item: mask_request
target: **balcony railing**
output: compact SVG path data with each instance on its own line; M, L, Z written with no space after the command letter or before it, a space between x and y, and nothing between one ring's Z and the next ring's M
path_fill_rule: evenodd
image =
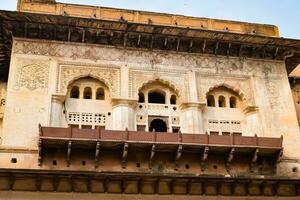
M282 137L278 138L274 138L253 136L244 136L232 134L233 135L219 135L197 134L171 133L152 132L132 131L120 131L100 129L89 129L67 128L40 127L40 137L46 139L73 140L105 141L125 142L134 143L153 143L176 144L194 145L203 146L211 146L238 147L248 147L266 149L282 149Z
M60 128L46 127L40 127L39 154L39 165L42 165L43 155L47 148L67 149L67 166L70 166L71 155L72 149L84 147L90 149L94 149L95 155L95 166L97 169L99 158L100 146L105 146L106 149L115 150L116 146L122 146L121 156L122 160L122 168L126 167L129 146L132 149L136 148L139 149L143 148L145 153L150 150L149 166L150 170L152 168L153 158L156 152L171 152L171 155L176 155L175 163L179 160L184 152L186 154L196 154L203 166L207 159L209 153L223 154L227 169L236 155L242 155L249 154L245 157L250 158L249 163L256 163L258 156L264 156L272 158L272 163L277 163L282 155L282 137L278 138L257 137L256 135L252 137L232 134L228 135L189 134L175 133L148 132L136 131L119 131L99 129Z

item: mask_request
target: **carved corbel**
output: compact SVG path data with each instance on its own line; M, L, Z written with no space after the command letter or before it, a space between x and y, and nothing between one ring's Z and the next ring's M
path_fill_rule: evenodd
M127 159L128 153L128 148L129 144L128 143L124 143L123 151L122 158L122 168L126 168Z
M176 51L178 51L180 46L180 42L181 42L180 38L178 38L177 41Z
M190 40L189 47L189 52L192 52L193 44L193 40Z
M182 145L179 145L177 151L175 161L175 170L178 170L179 165L178 162L182 155L182 151L183 147Z
M153 144L151 149L149 163L149 168L152 169L153 160L155 155L155 150L156 146Z
M154 37L152 34L150 44L150 49L153 49Z
M137 46L140 46L141 40L141 34L139 34L138 37Z
M71 166L70 165L71 159L71 155L72 141L70 141L68 142L67 153L67 167Z
M273 57L275 60L277 56L279 51L279 47L276 47L275 51L274 52Z
M206 45L206 40L204 40L202 46L202 53L205 53Z
M233 160L235 151L235 148L231 148L231 149L228 155L226 162L226 168L228 172L230 169L230 165Z
M280 162L282 158L283 154L283 149L281 149L278 153L276 159L276 164Z
M257 162L259 151L258 147L256 150L255 148L255 152L254 150L251 160L250 167L251 171L253 169L253 165Z
M210 147L206 146L203 151L201 158L201 171L204 171L205 169L205 163L208 157L209 149L209 148Z
M125 33L124 36L123 46L126 47L127 43L128 33Z
M100 149L100 142L97 142L96 144L95 159L95 168L98 168L99 164Z
M215 46L214 51L214 53L216 56L219 48L219 41L218 41Z
M228 43L228 47L226 53L227 56L231 55L230 54L230 49L232 44L230 43Z
M164 46L166 49L168 41L168 40L167 36L164 41Z
M38 166L41 166L42 164L42 139L39 139L38 144Z

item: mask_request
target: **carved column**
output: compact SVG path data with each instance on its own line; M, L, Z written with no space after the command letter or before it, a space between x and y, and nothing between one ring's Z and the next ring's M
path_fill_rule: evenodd
M180 108L181 108L182 115L181 120L181 132L184 133L200 134L204 134L203 117L202 113L202 109L204 106L204 104L198 103L183 103Z
M188 92L189 90L188 98L188 102L183 102L180 107L182 115L181 116L181 132L184 133L190 133L197 134L201 133L202 134L204 133L203 118L202 109L205 105L204 103L200 103L198 100L197 90L196 73L195 71L190 71L187 76L188 80L189 87Z
M112 110L112 129L115 130L124 130L127 128L130 130L135 130L135 126L134 128L135 122L135 113L134 111L137 104L137 101L132 99L113 99L112 102L113 107Z
M258 136L262 136L263 131L262 133L261 121L260 119L258 107L254 106L248 106L244 111L246 117L246 121L247 131L242 133L244 134L242 135L254 136L256 133Z
M64 120L63 105L65 100L65 96L64 95L60 95L56 94L54 95L52 95L51 111L50 126L53 127L61 127L63 123L62 124L62 120Z

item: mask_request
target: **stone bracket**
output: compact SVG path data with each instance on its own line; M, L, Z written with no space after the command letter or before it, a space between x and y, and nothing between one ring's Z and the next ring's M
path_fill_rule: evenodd
M201 158L201 164L200 162L201 167L201 171L204 171L205 169L205 163L208 157L209 149L209 148L210 147L206 146L203 151Z
M151 149L149 163L149 169L152 169L153 159L154 159L156 146L153 144Z
M178 170L179 165L178 162L182 155L182 151L183 147L182 145L179 145L177 149L177 151L175 159L175 170Z
M98 142L96 143L95 158L95 168L98 168L99 164L100 150L100 142Z
M235 152L235 148L231 148L229 153L227 157L226 164L226 170L229 171L230 169L230 164L232 163L234 156Z
M125 143L124 144L122 158L122 168L126 168L128 153L128 149L129 145L127 142Z
M71 162L71 152L72 148L71 150L72 146L72 141L70 141L68 142L67 153L67 167L69 167Z

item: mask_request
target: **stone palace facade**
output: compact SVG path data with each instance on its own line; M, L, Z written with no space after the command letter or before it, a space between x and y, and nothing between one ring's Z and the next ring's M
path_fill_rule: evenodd
M58 3L54 0L19 0L17 12L0 11L0 100L0 197L6 199L123 199L272 199L298 199L300 194L300 172L299 93L300 83L297 78L297 66L300 62L300 40L279 38L279 29L275 26L138 11Z

